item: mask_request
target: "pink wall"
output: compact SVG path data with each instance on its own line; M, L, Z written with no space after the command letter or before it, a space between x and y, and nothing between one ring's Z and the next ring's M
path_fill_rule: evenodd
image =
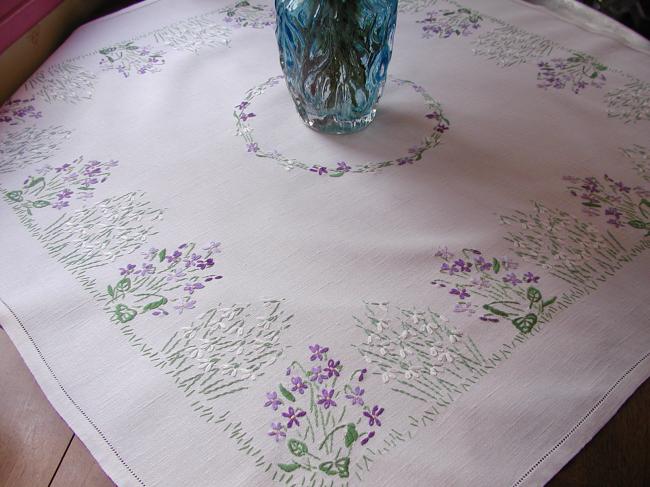
M2 52L60 4L64 0L0 0L0 53Z

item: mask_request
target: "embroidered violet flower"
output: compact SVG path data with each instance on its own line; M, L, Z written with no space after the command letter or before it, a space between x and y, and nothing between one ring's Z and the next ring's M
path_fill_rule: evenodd
M479 258L475 258L475 263L477 268L481 271L489 271L492 267L492 263L486 261L484 257L482 256L477 257Z
M251 143L247 144L247 152L251 152L256 153L259 151L259 147L257 143Z
M454 266L458 267L460 271L465 272L469 272L471 271L472 263L465 262L463 259L459 259L455 261L454 262Z
M155 268L152 264L148 263L142 264L142 268L136 271L135 272L136 275L145 276L149 274L154 274L155 272Z
M277 392L270 392L266 393L267 400L265 404L264 403L264 407L270 407L275 411L277 410L279 406L283 404L283 403L278 397Z
M494 323L499 322L499 319L491 315L487 315L487 314L479 317L479 318L481 321Z
M302 395L307 388L308 386L303 381L301 377L297 376L296 377L292 377L291 381L293 386L292 386L291 390L294 392L298 392ZM288 374L286 375L290 374L290 369L287 370Z
M312 367L310 378L311 381L317 381L321 385L323 381L328 379L328 378L327 374L323 372L321 366L316 366L318 367Z
M319 360L323 360L323 354L325 354L329 351L329 347L322 347L318 344L314 344L316 345L311 345L310 344L309 349L312 353L311 357L310 358L311 361Z
M184 302L183 302L179 305L174 306L174 308L179 312L177 313L182 314L184 310L188 310L193 309L195 308L196 302L195 300L190 300L189 298Z
M195 262L195 266L200 269L204 270L213 266L215 261L211 258L209 258L205 260L199 260Z
M133 273L136 268L136 265L132 264L128 264L125 268L120 268L120 275L124 276Z
M365 368L363 368L360 372L358 380L361 382L364 380L365 374L369 371Z
M452 289L451 289L449 293L453 295L456 295L462 300L470 296L470 295L466 290L465 288L460 289L454 288Z
M619 181L614 184L615 189L616 189L621 192L629 193L631 189L631 188L627 186L622 182Z
M539 276L535 276L532 272L528 272L524 274L524 281L527 283L538 283L540 278Z
M202 283L189 283L185 285L184 290L190 294L193 294L195 290L202 289L205 287Z
M56 167L55 170L57 173L71 169L71 164L67 163L59 167Z
M395 159L399 166L402 166L408 164L413 164L414 162L413 158L409 157L402 157L402 158Z
M52 206L53 208L61 210L62 209L69 206L69 202L64 200L59 200L52 204Z
M247 114L243 112L240 114L240 120L245 121L246 121L250 118L256 117L256 114L251 112Z
M375 424L381 428L381 421L379 417L384 411L384 408L380 408L379 406L375 405L370 412L364 411L363 415L368 418L369 426L374 426Z
M245 101L243 101L238 105L235 107L240 110L244 110L245 108L249 106L249 102Z
M289 407L287 412L282 413L282 417L288 418L287 428L291 428L295 424L296 426L300 426L299 419L297 419L306 416L306 412L298 408L295 411L293 407Z
M271 431L268 432L268 435L274 438L276 442L282 441L286 436L285 428L281 423L277 422L273 422L271 425Z
M153 258L158 254L159 251L160 250L154 247L152 247L147 251L143 251L142 254L147 260L151 260Z
M442 273L446 273L448 272L450 276L456 274L454 273L459 272L459 268L455 265L450 266L449 264L445 262L441 265L440 272Z
M365 391L365 390L357 386L352 392L352 393L345 396L346 398L351 400L352 401L352 405L358 405L363 406L364 402L362 397Z
M319 175L327 174L328 173L328 169L326 167L322 166L315 165L310 168L310 172L313 172L318 174Z
M436 257L439 257L445 260L448 260L454 257L454 254L450 252L446 246L444 247L439 247L438 251L435 254Z
M333 398L334 393L334 389L326 390L328 389L322 389L322 397L318 399L318 404L323 406L326 410L330 407L336 407L337 405Z
M179 261L182 256L182 254L180 251L176 250L170 255L166 255L166 259L168 263L175 263Z
M340 161L342 162L338 162L336 169L338 171L346 173L350 171L352 168L344 161Z
M195 253L192 253L192 255L188 257L185 258L183 262L184 262L185 268L188 268L195 265L196 262L201 260L202 256Z
M211 241L202 248L207 251L209 252L207 253L212 253L216 254L217 253L221 253L220 246L221 246L221 242Z
M361 441L361 445L366 445L370 439L372 439L375 435L375 431L370 431Z
M509 273L503 279L504 282L512 284L514 286L521 283L523 282L519 279L518 279L515 273Z
M57 194L57 198L60 200L66 199L70 197L73 193L74 192L68 189L65 189L63 190Z
M340 363L337 359L336 363L334 360L330 359L329 361L328 359L327 365L322 372L327 373L328 378L331 378L332 376L339 377L339 372L337 368L339 367Z
M186 273L182 270L176 270L167 275L166 279L168 282L171 281L178 281L183 279L186 275Z

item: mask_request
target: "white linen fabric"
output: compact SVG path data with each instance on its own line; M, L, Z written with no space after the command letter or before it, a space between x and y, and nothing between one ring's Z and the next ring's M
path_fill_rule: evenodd
M302 126L280 73L271 2L149 1L81 27L0 110L0 320L54 407L76 432L111 478L120 486L308 486L409 485L540 485L549 480L603 425L650 374L649 290L650 206L650 67L647 54L517 0L401 1L390 76L373 125L353 136L325 136Z

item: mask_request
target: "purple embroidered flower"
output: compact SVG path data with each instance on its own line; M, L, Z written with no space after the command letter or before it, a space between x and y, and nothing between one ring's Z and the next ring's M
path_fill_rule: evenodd
M503 279L504 282L512 284L514 286L521 283L523 282L519 279L518 279L515 273L509 273Z
M290 376L292 372L292 371L291 367L287 367L285 374L286 376Z
M325 354L329 351L329 347L321 347L319 344L309 345L309 349L312 353L311 357L310 358L311 361L319 360L323 360L323 354Z
M380 427L381 425L381 421L378 417L384 412L384 408L380 408L379 406L375 405L370 412L364 411L363 415L368 418L369 426L374 426L375 424Z
M128 264L125 268L120 268L120 275L124 276L133 273L136 268L136 265L132 264Z
M71 169L71 164L67 163L59 167L55 167L55 170L57 173Z
M396 161L400 167L401 166L408 164L413 164L414 162L414 160L410 157L403 157L396 159Z
M465 287L461 289L456 288L452 288L449 293L453 295L457 295L461 300L463 300L471 295L466 291Z
M158 253L159 251L160 250L154 247L151 247L148 251L144 251L140 253L146 258L144 259L150 260L155 257Z
M291 381L293 386L292 386L291 390L294 392L298 392L302 395L307 388L308 386L303 381L301 377L297 376L293 377L292 377ZM291 371L289 369L287 370L288 374L289 375Z
M615 189L616 189L621 192L629 193L631 189L631 188L627 186L622 182L619 181L614 184Z
M441 265L440 270L441 273L446 273L448 272L450 276L460 271L460 270L455 264L450 266L449 264L445 262Z
M57 194L57 198L60 200L66 199L70 197L73 193L74 192L68 189L65 189L63 190Z
M526 272L523 277L525 282L528 283L538 283L540 278L539 276L535 276L532 272Z
M316 366L318 367L312 367L310 378L311 381L317 381L321 385L323 381L328 379L328 378L327 374L323 372L321 366Z
M205 287L202 283L187 283L184 288L184 291L188 292L189 294L193 294L195 290L202 289Z
M166 279L168 282L173 281L178 281L183 279L186 275L186 273L182 270L176 270L167 275Z
M204 270L213 266L215 261L211 258L209 258L205 260L199 260L195 262L196 267L202 270Z
M486 261L484 257L482 256L477 257L479 258L475 258L475 263L477 268L481 271L489 271L492 267L492 263Z
M169 313L163 309L161 308L155 309L152 313L154 316L161 317L167 316Z
M370 439L372 439L375 435L375 431L371 431L361 440L361 444L362 446L367 444Z
M69 206L69 202L64 200L59 200L52 204L52 207L56 209L61 210L64 208Z
M351 394L346 394L346 398L351 400L352 401L352 405L358 405L363 406L364 402L362 397L365 391L365 390L357 386L352 392Z
M435 128L435 131L441 134L442 134L448 130L449 128L449 126L443 123L439 123Z
M364 380L365 374L369 371L365 368L363 368L360 372L358 380L361 382Z
M328 360L327 365L324 369L323 372L327 373L328 378L331 378L332 376L339 377L339 372L337 368L339 367L340 363L337 359L336 363L333 359L329 359L331 360Z
M210 282L213 280L218 280L223 278L223 276L219 275L209 275L203 280L206 282Z
M350 171L352 168L344 161L340 161L342 162L338 162L336 169L338 171L346 173Z
M328 389L322 389L322 397L318 399L318 404L323 406L326 410L330 407L336 407L337 405L333 398L334 393L334 389L326 390Z
M285 428L281 423L277 422L273 422L271 425L271 431L267 432L269 436L274 437L275 441L278 442L282 441L286 436Z
M175 263L179 261L182 256L182 254L180 251L176 250L170 255L166 255L166 259L168 263Z
M465 262L463 259L459 259L455 261L454 262L454 266L457 266L460 271L465 272L471 272L472 263Z
M431 112L433 113L426 114L425 117L432 120L437 120L440 118L440 114L436 112Z
M449 260L449 259L454 257L454 254L450 252L446 246L444 247L439 247L438 251L435 254L436 257L439 257L445 260Z
M256 114L251 112L247 114L243 112L240 114L240 120L245 121L246 121L250 118L256 117Z
M179 312L177 313L182 314L184 310L188 310L193 309L195 308L196 302L195 300L190 300L189 298L184 302L183 302L179 305L174 306L174 308Z
M243 110L249 106L249 102L246 101L242 101L239 105L236 106L237 109L242 110Z
M207 253L221 253L220 246L221 246L221 242L211 241L202 248L207 251L209 252Z
M259 151L259 147L257 143L251 143L247 144L247 152L251 152L255 153Z
M93 185L98 183L98 179L94 178L87 178L83 180L82 179L81 184L85 187L89 187Z
M622 214L617 208L611 207L607 207L609 208L605 209L605 215L612 216L617 219L621 217L623 215Z
M188 268L195 265L196 262L201 260L202 256L192 252L191 256L185 258L183 262L184 262L185 268Z
M306 412L300 409L293 410L295 409L293 407L289 407L287 412L282 413L282 417L288 418L288 422L287 427L290 428L295 424L296 426L300 426L299 420L298 418L306 416Z
M319 175L327 174L328 173L328 169L326 167L322 166L315 165L310 168L310 172L313 172L318 174Z
M266 393L267 400L265 404L264 403L264 407L270 407L275 411L277 410L279 406L283 404L283 403L278 397L277 392L272 391L274 392L270 392Z
M148 263L142 264L142 268L136 271L135 272L136 275L145 276L149 274L154 274L155 272L155 268L152 264Z
M490 315L483 315L479 317L479 319L486 322L490 322L494 323L499 322L499 319Z
M625 227L624 226L620 219L610 219L606 221L608 222L606 223L613 225L617 228Z

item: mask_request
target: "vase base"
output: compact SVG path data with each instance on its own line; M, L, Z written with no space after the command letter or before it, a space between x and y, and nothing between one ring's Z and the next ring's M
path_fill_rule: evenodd
M362 130L372 123L376 114L376 110L374 107L370 113L359 118L351 120L341 120L334 116L329 115L324 117L313 116L309 114L298 111L304 123L310 128L319 132L331 134L348 134L357 132Z

